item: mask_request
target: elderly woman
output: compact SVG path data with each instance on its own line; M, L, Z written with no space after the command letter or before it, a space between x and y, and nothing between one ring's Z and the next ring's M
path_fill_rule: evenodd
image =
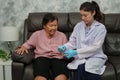
M58 25L58 18L52 14L51 13L47 13L43 18L42 25L44 29L34 32L31 36L21 47L16 50L17 53L19 54L23 54L24 52L28 53L28 49L35 48L34 52L35 54L35 61L33 66L35 79L33 80L48 80L50 77L49 71L53 72L52 73L51 77L53 78L51 79L58 80L67 80L68 76L68 69L66 67L67 63L65 59L64 58L64 54L63 54L58 51L57 52L57 47L67 42L67 39L65 35L61 32L57 31Z

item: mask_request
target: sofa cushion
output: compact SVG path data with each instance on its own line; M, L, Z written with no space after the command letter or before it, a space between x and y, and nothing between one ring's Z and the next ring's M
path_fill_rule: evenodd
M120 34L116 33L108 33L105 40L105 46L104 44L105 48L104 50L105 52L108 56L120 56Z
M116 80L115 72L113 66L111 64L107 63L106 66L107 66L105 71L101 78L101 80Z
M71 12L73 13L69 13L69 23L70 21L69 27L70 31L72 31L74 27L77 23L81 21L80 14L81 13L75 12Z
M29 13L28 18L27 25L28 23L28 32L33 32L37 30L42 29L42 24L41 24L43 16L46 14L44 13Z
M109 60L112 62L116 69L117 73L118 80L120 79L120 57L118 56L108 56Z
M104 22L107 29L108 33L120 33L120 14L106 14L105 17L105 22Z

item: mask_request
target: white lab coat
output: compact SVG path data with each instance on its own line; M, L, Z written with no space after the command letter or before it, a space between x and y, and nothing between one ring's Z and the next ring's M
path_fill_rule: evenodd
M86 31L86 26L84 22L82 21L83 22L79 22L75 27L70 37L70 38L69 42L64 45L68 48L66 49L76 49L78 54L75 57L74 55L75 59L72 62L67 65L69 69L77 69L78 65L85 63L85 70L92 73L99 74L99 75L103 74L103 73L105 69L105 65L104 65L107 59L107 56L103 53L102 46L103 45L106 34L106 29L104 25L96 21L94 21L90 27L90 29L87 34Z

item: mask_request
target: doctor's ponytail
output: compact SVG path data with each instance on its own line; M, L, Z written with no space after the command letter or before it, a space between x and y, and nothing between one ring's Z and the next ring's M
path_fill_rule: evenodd
M95 1L90 2L92 3L95 8L96 13L94 17L97 21L102 22L103 22L103 14L102 14L98 5Z

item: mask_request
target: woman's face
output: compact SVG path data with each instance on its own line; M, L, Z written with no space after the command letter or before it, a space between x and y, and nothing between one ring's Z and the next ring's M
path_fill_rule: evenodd
M54 35L57 30L58 21L56 20L52 21L53 22L49 21L45 26L44 24L44 28L48 36L51 37Z
M91 12L89 11L80 10L81 18L85 23L87 26L90 26L94 20L95 11Z

